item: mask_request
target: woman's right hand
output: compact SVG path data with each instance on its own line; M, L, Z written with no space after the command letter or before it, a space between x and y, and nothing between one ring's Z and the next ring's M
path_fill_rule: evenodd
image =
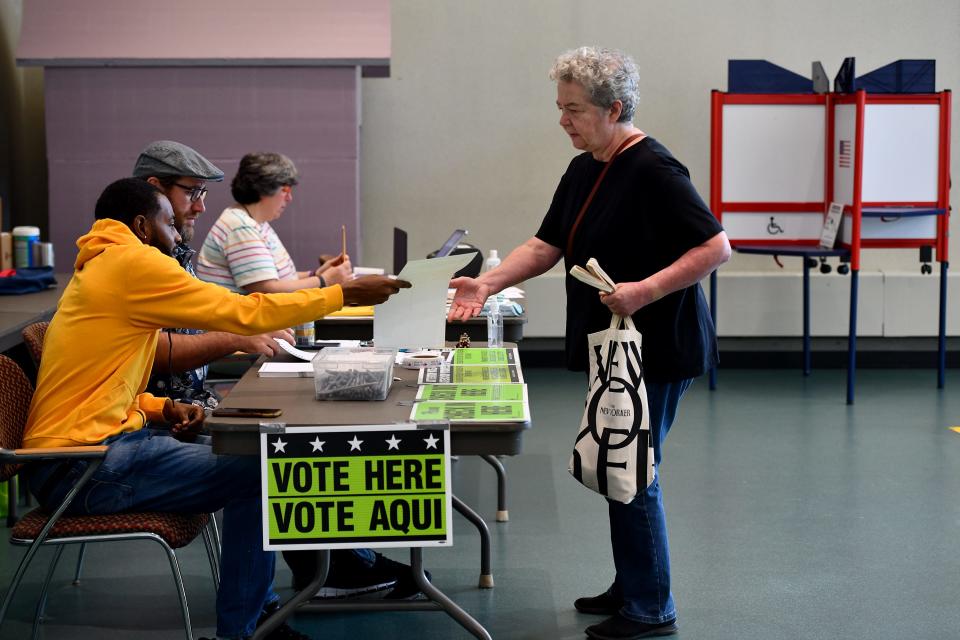
M314 273L318 277L322 275L327 285L341 284L351 279L353 274L352 267L349 256L345 254L341 254L331 259L325 261Z
M448 320L466 320L479 314L491 293L491 287L474 278L466 277L460 277L450 280L449 287L456 290L448 315Z
M377 276L373 275L356 278L340 284L343 292L344 305L374 305L383 303L392 295L397 293L402 288L408 288L412 286L409 282L384 276Z

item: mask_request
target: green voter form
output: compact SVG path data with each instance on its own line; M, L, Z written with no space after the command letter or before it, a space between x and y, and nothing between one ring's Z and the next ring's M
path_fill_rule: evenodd
M445 428L422 428L412 424L317 427L285 427L281 433L261 433L261 475L263 502L263 543L266 550L294 550L369 547L415 547L452 545L449 431Z

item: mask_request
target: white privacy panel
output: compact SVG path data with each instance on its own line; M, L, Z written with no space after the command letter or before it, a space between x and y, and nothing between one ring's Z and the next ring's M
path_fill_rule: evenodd
M723 106L722 155L722 198L724 202L821 202L824 197L824 145L826 126L826 111L824 105L753 105L729 104Z
M862 200L868 202L928 202L937 200L939 157L939 104L867 104L864 122L864 164L862 188Z
M936 240L938 216L908 216L900 217L893 214L883 217L861 217L860 239L894 239L917 240ZM843 242L849 245L852 241L850 215L846 214L843 218L842 232Z
M818 212L794 212L790 213L778 212L761 213L751 212L747 213L725 212L722 220L723 226L730 240L767 240L773 242L787 240L819 240L823 223L823 214Z
M854 169L856 118L856 105L852 104L835 105L834 118L833 161L833 202L853 206ZM845 229L849 230L848 224Z

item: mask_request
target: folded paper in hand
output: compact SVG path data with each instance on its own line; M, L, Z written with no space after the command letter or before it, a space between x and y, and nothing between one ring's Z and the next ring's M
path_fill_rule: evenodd
M605 273L594 258L590 258L587 262L585 268L575 264L570 270L570 275L584 283L596 288L607 293L612 293L615 289L615 285L611 278Z

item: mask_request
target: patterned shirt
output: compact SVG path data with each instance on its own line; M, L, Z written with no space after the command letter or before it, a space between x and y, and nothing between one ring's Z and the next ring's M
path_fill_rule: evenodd
M200 279L221 285L239 293L246 293L243 287L260 281L282 279L296 279L297 272L293 262L276 233L268 222L258 223L240 205L226 208L208 234L202 246L198 260L197 273Z
M220 399L216 393L204 387L208 372L207 364L192 370L164 374L152 373L146 390L157 396L165 396L181 402L194 404L210 409L216 409ZM190 275L197 277L191 261L196 252L185 244L179 244L174 247L173 256ZM157 348L158 358L169 357L170 337L161 334ZM181 328L164 329L164 333L175 333L187 335L203 334L203 330Z

